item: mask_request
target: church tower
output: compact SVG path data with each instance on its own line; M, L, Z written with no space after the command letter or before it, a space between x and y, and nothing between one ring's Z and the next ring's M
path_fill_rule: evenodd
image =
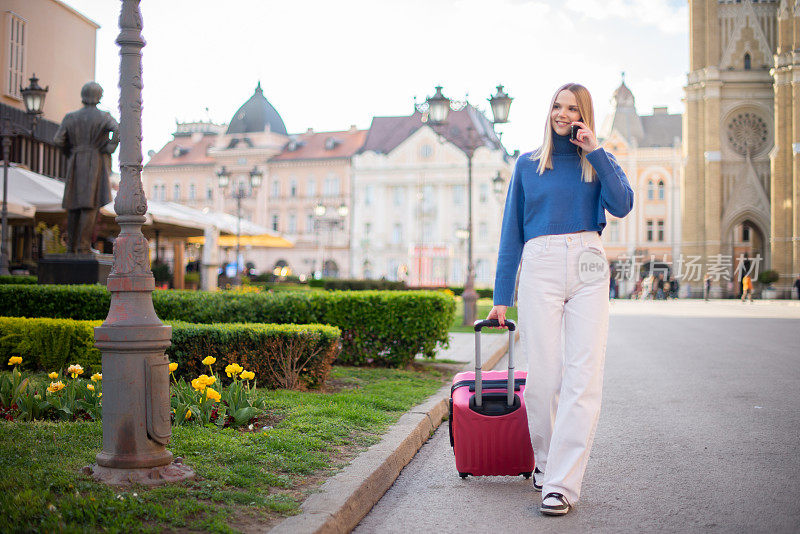
M736 269L739 255L762 256L757 270L776 269L782 277L774 287L788 297L793 278L800 269L798 250L798 153L798 80L798 0L690 0L690 70L685 91L686 112L684 116L684 164L682 253L685 259L699 256L705 272L726 271L736 293ZM712 297L729 295L727 279L722 278L712 285ZM701 291L700 281L688 280L693 297Z

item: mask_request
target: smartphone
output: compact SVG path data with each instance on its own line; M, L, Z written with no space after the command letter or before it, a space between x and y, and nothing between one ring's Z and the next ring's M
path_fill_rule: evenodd
M573 140L577 141L577 134L580 129L579 125L574 124L572 125L571 126L570 139Z

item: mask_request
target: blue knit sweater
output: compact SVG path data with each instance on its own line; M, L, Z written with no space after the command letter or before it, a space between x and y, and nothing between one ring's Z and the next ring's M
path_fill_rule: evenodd
M517 272L525 242L540 235L572 233L582 231L598 231L601 235L606 223L605 210L620 219L630 212L633 206L633 191L626 176L614 157L603 149L599 148L588 154L587 158L597 172L597 178L590 183L582 182L579 149L570 142L568 136L560 136L553 132L553 169L548 169L540 176L537 171L538 161L531 159L531 152L518 157L507 195L502 226L494 291L494 304L512 306Z

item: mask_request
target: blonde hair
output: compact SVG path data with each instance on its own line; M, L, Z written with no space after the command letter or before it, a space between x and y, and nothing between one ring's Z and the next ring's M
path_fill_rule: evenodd
M563 91L568 90L575 96L582 121L595 134L594 110L591 95L586 87L576 83L567 83L558 88L555 92L551 100L547 115L544 136L542 145L533 152L530 159L539 161L537 170L540 175L547 169L553 169L552 157L553 147L553 130L551 122L551 114L557 95ZM583 182L592 182L597 174L581 148L577 148L581 160L582 178Z

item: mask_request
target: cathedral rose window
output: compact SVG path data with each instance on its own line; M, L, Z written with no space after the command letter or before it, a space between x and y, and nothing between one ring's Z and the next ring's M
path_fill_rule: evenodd
M759 152L766 146L768 137L768 129L766 124L763 119L754 113L750 112L742 112L735 115L728 124L727 131L727 137L730 144L735 151L744 157L749 152L751 155Z

